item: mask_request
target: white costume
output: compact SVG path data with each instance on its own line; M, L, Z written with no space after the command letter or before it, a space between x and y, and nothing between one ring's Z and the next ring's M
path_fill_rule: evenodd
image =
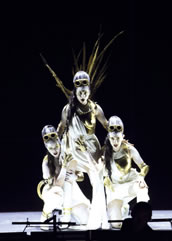
M74 77L74 82L76 89L76 95L78 101L71 119L63 136L62 145L62 150L65 152L71 151L74 160L69 165L69 169L73 171L81 171L87 173L89 177L92 188L92 199L90 213L87 228L90 229L95 229L101 227L107 228L108 225L107 220L107 215L106 210L104 189L103 180L103 172L99 169L98 160L101 154L101 147L97 138L94 133L95 131L96 118L105 126L107 123L106 119L100 106L96 104L92 101L88 99L90 91L88 84L89 78L88 74L83 71L78 71ZM69 104L64 107L62 114L62 120L60 123L58 130L66 125L68 114L70 108ZM65 183L68 187L66 193L64 194L68 196L65 199L66 207L70 204L70 191L69 193L70 188L69 184ZM87 80L87 84L82 82Z
M45 184L42 191L42 194L40 194L40 187L38 187L38 192L44 203L43 211L41 217L42 222L53 215L53 210L57 209L59 210L63 210L64 194L64 183L65 179L70 180L71 185L72 189L71 212L72 216L72 220L79 224L81 223L86 224L88 219L90 201L83 195L76 181L77 177L73 172L73 174L67 173L67 164L72 160L72 156L70 154L66 155L65 153L60 153L60 143L56 132L54 127L50 126L45 126L43 130L43 134L44 142L46 147L49 152L49 154L45 156L42 165L42 169L44 181L41 182ZM47 137L47 140L44 138ZM63 162L63 165L60 164Z
M110 149L109 153L111 153L107 159L107 154L104 155L106 168L105 171L105 175L106 177L104 181L106 189L107 203L107 207L109 219L113 220L118 219L124 218L128 213L129 206L128 204L132 199L136 198L138 202L143 201L148 202L149 198L148 192L148 188L144 180L144 178L148 171L148 167L143 161L140 155L134 146L123 139L123 124L120 118L116 116L114 116L109 119L109 123L108 132L109 130L108 138L106 143L107 147L109 144ZM139 172L134 168L132 166L132 160L138 166L141 171ZM117 227L114 222L113 226Z
M63 83L57 76L48 64L44 57L40 55L45 65L49 70L56 81L57 85L65 95L69 101L69 104L65 106L62 112L62 117L57 130L59 137L62 138L62 152L67 153L72 153L73 159L67 167L67 173L73 174L77 171L81 171L88 174L93 189L92 192L92 200L88 223L88 228L93 229L101 227L106 228L108 227L105 199L103 180L103 174L99 167L98 160L101 154L101 148L98 140L94 133L95 133L96 118L106 129L107 125L107 121L101 108L101 107L90 100L106 77L106 67L107 61L102 62L104 54L116 38L124 32L122 31L113 37L104 47L100 52L100 41L102 37L102 33L100 32L91 52L91 53L87 63L87 58L85 44L83 44L82 57L82 64L80 63L81 52L76 57L74 53L74 63L73 74L76 73L74 76L73 81L75 87L73 91L72 91L65 87ZM72 184L71 180L67 178L64 184L64 213L66 214L63 221L70 221L70 214L72 203ZM91 81L89 80L91 75ZM91 91L89 90L91 85Z
M47 184L43 187L42 194L42 198L44 202L43 213L41 217L41 221L45 221L48 218L52 216L52 213L54 209L62 210L63 206L63 185L66 174L66 168L64 168L62 167L58 176L56 180L50 175L50 171L48 165L48 159L47 154L44 158L42 165L42 169L43 175L44 180L47 180Z
M54 209L63 210L64 187L64 183L66 176L66 171L67 171L66 167L62 167L60 171L59 175L53 185L49 185L48 183L43 187L42 194L42 198L44 202L44 205L43 212L45 216L43 217L42 215L41 221L45 221L45 219L52 216L52 213ZM72 187L72 193L71 210L71 214L72 218L71 221L75 221L78 224L86 224L88 220L89 209L90 203L88 199L84 196L79 187L76 181L77 177L76 175L71 174L66 178L71 181ZM47 164L47 156L46 156L43 161L42 167L43 173L43 178L49 180L47 179L51 179L51 177L49 174L49 170Z

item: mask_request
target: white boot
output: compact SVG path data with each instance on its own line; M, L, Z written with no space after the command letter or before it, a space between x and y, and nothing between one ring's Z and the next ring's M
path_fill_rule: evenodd
M121 209L122 217L122 219L127 219L125 218L129 217L129 204L127 203L123 205Z
M44 222L53 215L51 214L53 213L46 213L43 211L42 210L41 219L40 217L40 222ZM46 225L42 224L40 226L41 229L46 231L50 229L49 228L48 223L47 225L45 224Z
M63 211L63 213L60 219L60 222L67 222L67 223L71 221L71 208L64 208ZM63 224L62 223L61 228L68 228L69 225L67 224Z

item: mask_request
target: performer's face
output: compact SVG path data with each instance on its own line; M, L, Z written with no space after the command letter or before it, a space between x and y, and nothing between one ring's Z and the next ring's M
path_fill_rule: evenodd
M60 146L58 142L56 142L49 140L51 141L49 141L46 143L45 144L46 147L48 151L49 151L52 156L57 157L59 156L60 150Z
M44 135L44 143L46 148L52 156L57 157L59 156L60 152L60 144L56 133L51 133Z
M87 104L90 93L90 91L89 86L80 86L82 87L77 87L76 90L76 96L78 100L81 104L85 105Z
M123 134L122 132L110 132L109 135L109 140L112 147L115 152L119 151L121 146L121 144L123 140L124 135Z

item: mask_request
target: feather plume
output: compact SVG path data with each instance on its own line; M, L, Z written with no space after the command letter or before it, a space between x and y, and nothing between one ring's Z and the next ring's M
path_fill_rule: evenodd
M106 74L107 66L109 58L110 55L109 55L103 65L104 54L112 44L117 37L124 33L124 31L122 31L117 34L107 43L103 49L104 50L99 51L100 49L100 42L103 35L101 32L99 32L98 37L94 45L91 53L88 59L87 67L86 64L86 47L84 42L83 44L83 48L76 57L74 53L73 52L74 58L75 72L73 72L74 75L77 71L82 70L86 71L89 75L91 80L91 96L92 98L96 91L100 86L105 79L106 78ZM82 51L82 64L78 64L80 59L81 53Z
M48 64L46 60L42 54L40 54L41 58L42 58L43 62L45 65L49 70L53 77L55 78L56 82L56 86L62 90L62 91L65 95L68 100L72 92L73 91L71 91L65 87L63 83L52 69Z

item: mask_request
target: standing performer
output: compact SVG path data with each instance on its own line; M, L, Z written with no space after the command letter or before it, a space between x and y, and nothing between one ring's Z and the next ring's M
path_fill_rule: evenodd
M149 166L145 164L136 148L134 146L124 139L124 126L122 120L116 116L112 116L108 122L108 134L105 143L104 157L106 178L105 176L104 182L106 189L107 203L107 207L108 215L110 220L121 220L128 211L129 207L128 203L133 199L136 198L138 202L143 201L148 202L149 198L148 191L148 187L146 184L144 179L148 172ZM141 172L139 172L134 168L132 166L132 160L137 165ZM119 228L121 227L121 223L117 223L113 222L112 227Z
M62 150L66 151L70 150L76 163L72 161L69 163L70 169L73 169L73 172L78 171L84 172L88 174L92 188L92 198L90 214L88 224L88 229L93 229L101 227L102 224L104 228L108 226L106 212L105 198L103 180L103 173L99 169L98 160L101 154L101 147L99 142L95 134L96 118L102 124L104 128L107 128L107 121L104 115L103 111L99 105L89 99L90 93L90 77L86 72L82 71L78 71L75 75L73 81L75 86L71 100L63 109L62 114L62 118L57 130L58 134L60 135L64 132L62 143ZM70 195L70 183L65 182L64 188L66 189L65 193L64 202L64 207L70 208L70 204L71 200ZM65 221L70 219L70 214L67 215Z
M77 176L75 173L71 173L68 167L69 162L73 159L71 154L67 154L63 152L63 156L61 153L61 144L59 139L55 128L50 125L48 125L43 128L42 132L42 136L44 141L45 146L48 152L47 153L43 160L42 165L43 178L44 180L39 183L37 189L39 197L44 201L43 212L42 210L41 221L44 222L48 218L52 217L53 213L53 210L57 209L58 210L63 210L64 192L63 188L65 179L71 183L72 187L72 191L71 210L73 221L79 224L86 224L88 219L89 209L89 200L84 196L76 182ZM43 189L41 194L41 186L44 185Z
M103 177L102 170L99 169L98 160L101 155L101 147L95 133L96 120L100 121L104 128L107 129L107 121L104 115L102 108L97 104L91 100L96 91L104 80L105 76L107 61L102 64L102 60L105 52L117 37L124 32L120 32L112 38L99 54L100 44L100 40L103 35L99 33L97 41L96 41L91 54L86 65L86 48L84 43L83 48L82 64L79 63L81 52L76 57L74 54L74 62L73 77L74 89L72 92L64 86L62 81L57 77L55 73L50 67L44 57L41 55L43 62L57 82L57 86L61 89L69 101L69 103L63 108L61 120L58 126L57 131L59 136L62 141L62 150L65 152L71 152L74 160L70 161L70 168L75 174L75 171L81 171L88 174L92 188L92 198L91 207L88 224L88 229L95 229L100 227L107 228L108 226L104 192ZM69 221L71 217L70 211L71 205L71 189L72 185L66 181L64 185L64 204L65 214L64 221Z

